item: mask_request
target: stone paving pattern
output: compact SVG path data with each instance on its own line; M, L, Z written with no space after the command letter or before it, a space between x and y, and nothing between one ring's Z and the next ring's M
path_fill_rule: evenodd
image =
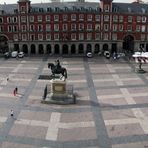
M48 62L54 62L56 58L52 57L26 57L22 59L7 59L9 60L0 59L0 148L148 148L148 73L140 74L135 73L135 68L137 65L132 61L127 61L123 59L113 61L112 59L108 60L102 57L88 58L67 58L61 57L60 59L62 66L67 68L68 72L68 78L67 83L74 85L74 92L77 97L77 103L73 105L67 105L41 104L44 89L49 80L44 80L38 79L39 75L46 75L50 74L50 70L46 67ZM18 94L14 97L13 91L16 86L18 87ZM10 117L10 111L12 108L14 112L14 117ZM142 67L148 72L148 67L146 64Z

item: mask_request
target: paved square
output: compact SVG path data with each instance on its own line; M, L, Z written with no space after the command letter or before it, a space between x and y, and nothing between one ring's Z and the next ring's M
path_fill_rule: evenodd
M67 105L41 104L41 100L43 95L45 86L49 83L49 80L44 80L38 79L39 75L47 75L51 73L47 66L48 62L54 62L56 58L52 57L26 57L18 60L11 58L7 60L0 58L0 148L71 148L148 148L148 73L140 74L135 73L135 69L136 65L133 60L129 62L123 59L115 60L108 60L102 57L86 58L81 57L77 58L65 58L63 57L59 58L63 67L67 67L68 75L67 83L74 85L74 92L77 97L77 103L72 105ZM14 96L13 91L16 86L18 87L18 94ZM14 117L10 117L10 111L12 108L14 112ZM148 67L146 64L142 67L148 72Z

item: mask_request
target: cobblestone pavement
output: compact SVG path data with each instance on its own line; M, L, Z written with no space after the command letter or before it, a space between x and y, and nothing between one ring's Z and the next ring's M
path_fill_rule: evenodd
M9 60L0 59L0 148L148 148L148 73L140 74L135 73L135 65L133 61L129 62L122 60L108 60L101 57L89 58L60 58L62 66L67 68L68 72L68 78L67 83L74 85L74 92L77 97L77 103L73 105L67 105L41 104L41 101L46 84L49 83L48 80L44 80L38 79L39 75L47 75L51 72L47 67L47 62L53 62L57 58L45 57L34 57L32 58L26 57L21 59L7 59ZM18 87L18 94L14 96L13 91L16 86ZM143 68L148 72L148 66L143 64ZM14 117L10 116L11 108L14 112Z

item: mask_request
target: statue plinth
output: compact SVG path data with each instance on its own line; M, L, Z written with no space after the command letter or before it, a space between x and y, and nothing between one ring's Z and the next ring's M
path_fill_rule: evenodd
M46 96L42 101L42 103L46 103L61 104L72 104L76 103L75 97L73 93L73 86L71 85L67 85L66 81L58 79L53 79L50 81L50 85L47 85L47 89L46 87L47 91Z

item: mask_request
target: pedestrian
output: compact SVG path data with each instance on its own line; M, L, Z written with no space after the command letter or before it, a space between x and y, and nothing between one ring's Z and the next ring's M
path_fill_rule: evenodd
M18 92L18 88L16 86L15 91L16 95Z
M13 110L11 110L10 115L12 118L14 115L14 114Z
M13 92L14 96L16 96L16 90L15 88Z
M7 81L9 81L9 78L7 78Z

